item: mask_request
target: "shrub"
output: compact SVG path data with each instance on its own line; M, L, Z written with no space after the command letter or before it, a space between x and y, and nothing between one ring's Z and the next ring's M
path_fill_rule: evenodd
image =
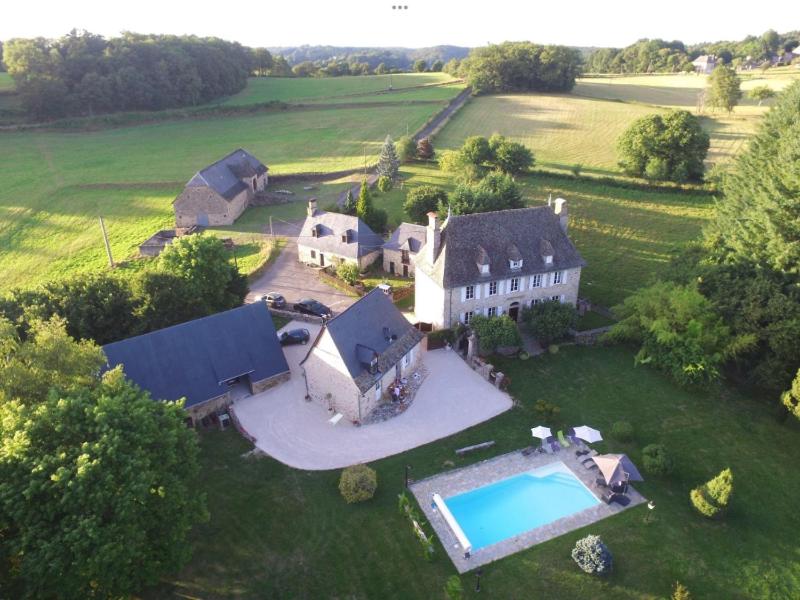
M575 547L572 551L572 557L581 569L588 574L607 575L611 571L613 564L613 558L610 552L599 536L593 535L589 535L579 540L578 540Z
M612 437L622 442L628 442L633 439L634 429L630 422L626 421L618 421L612 424L611 433Z
M646 471L652 474L659 475L664 475L670 473L673 468L673 461L666 448L660 444L650 444L644 448L642 452L643 456L643 466Z
M539 400L534 404L534 409L539 415L542 421L549 423L553 423L558 415L560 414L560 408L556 405L543 400Z
M535 162L534 154L525 146L517 142L507 141L502 141L496 148L491 159L491 163L504 173L515 175L525 172L533 166Z
M415 158L417 153L417 146L410 136L402 136L396 143L396 149L398 158L402 162L407 162Z
M429 138L426 137L419 140L416 146L416 153L417 157L424 160L428 160L433 158L435 153L433 146Z
M455 338L454 331L450 329L442 329L429 332L427 335L429 349L434 349L443 347L448 343L452 344Z
M358 281L359 275L359 270L357 265L347 262L341 262L336 269L336 275L348 284L352 286Z
M558 344L550 344L548 347L548 352L551 354L556 354L559 352L560 348Z
M342 496L347 503L351 504L368 500L373 497L377 487L377 476L375 470L365 465L355 465L345 468L342 472L339 483L339 489Z
M479 315L474 317L470 322L470 326L478 337L480 350L484 354L488 354L494 351L499 347L504 347L519 346L521 343L521 338L516 323L511 318L506 315L495 317L487 317Z
M377 183L377 187L380 192L385 193L391 190L393 182L391 178L385 175L378 177Z
M690 493L690 500L692 504L699 513L709 518L717 518L723 515L728 506L732 492L733 482L732 471L729 468L724 470L714 478L705 484L694 489Z
M671 600L691 600L691 595L688 589L684 585L679 582L676 582L674 590L671 597Z
M577 326L579 316L574 306L570 304L563 304L559 302L547 301L535 305L530 308L523 309L522 318L531 332L542 344L547 345L566 336L569 330Z
M458 575L451 575L446 582L444 589L445 594L448 600L462 600L464 592L462 583Z
M414 223L427 224L427 213L437 211L440 204L446 203L447 199L447 193L443 189L428 185L424 185L410 189L407 194L403 207L405 211Z

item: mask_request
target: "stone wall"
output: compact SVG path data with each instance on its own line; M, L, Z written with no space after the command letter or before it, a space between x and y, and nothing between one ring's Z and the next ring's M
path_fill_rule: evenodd
M290 372L288 371L283 373L251 383L250 385L251 393L255 395L275 386L287 381L290 379Z
M222 409L228 408L232 401L229 391L222 395L186 409L187 414L192 420L193 425L197 425L203 417L213 414Z
M196 225L203 225L216 226L233 224L246 208L254 194L250 188L243 190L232 199L227 200L210 188L198 186L186 187L173 203L176 227L190 227ZM207 217L208 223L202 223L202 214Z
M398 250L383 249L383 270L388 273L391 273L390 267L390 263L393 262L395 267L394 272L395 275L402 277L403 273L402 252ZM413 261L409 261L408 268L408 277L413 278L414 276L414 266Z

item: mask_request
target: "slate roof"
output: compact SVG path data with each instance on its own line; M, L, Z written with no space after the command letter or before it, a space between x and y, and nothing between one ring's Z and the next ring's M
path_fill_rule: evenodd
M413 254L417 254L426 241L426 227L422 225L407 223L401 223L399 227L395 229L390 238L384 245L384 249L399 251L406 250Z
M370 389L381 374L394 367L405 354L420 342L425 335L414 328L396 307L388 296L376 288L360 299L340 314L326 323L325 327L347 368L350 375L362 393ZM377 373L370 373L368 365L372 358L377 358Z
M216 162L206 167L194 175L185 186L187 187L208 186L227 200L231 200L243 190L249 187L242 179L254 177L267 172L268 168L250 153L239 148Z
M383 238L374 232L358 217L344 214L316 210L314 216L306 218L298 239L298 244L324 252L328 252L351 258L358 258L382 248L384 244ZM340 236L350 230L349 242L343 242ZM312 230L316 226L318 231L318 236L314 237Z
M420 268L444 288L449 288L510 277L585 266L584 260L560 225L559 218L550 207L543 207L515 209L468 215L451 216L442 229L440 250L432 266L425 260L417 259L416 268ZM552 248L553 264L545 264L542 250ZM490 274L481 276L478 265L482 261L488 261ZM521 269L511 269L509 259L524 260Z
M226 381L245 374L250 374L250 381L255 382L289 371L271 316L262 302L251 304L103 346L108 370L121 363L127 377L158 400L176 400L186 397L185 407L195 406L225 393L227 389Z

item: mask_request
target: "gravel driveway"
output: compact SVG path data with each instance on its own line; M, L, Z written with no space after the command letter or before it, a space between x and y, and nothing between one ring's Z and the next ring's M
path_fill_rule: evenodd
M331 414L319 404L305 401L305 384L299 364L310 346L289 346L285 352L291 371L291 380L261 394L236 401L234 408L245 429L256 438L257 447L281 462L295 468L309 470L328 470L376 460L449 436L497 416L512 407L512 400L507 394L498 390L469 368L455 353L443 349L423 353L423 360L429 373L408 410L396 417L383 422L357 428L343 419L334 427L327 422ZM314 338L320 326L291 322L286 328L301 326L308 328ZM475 443L487 440L475 439Z
M332 309L335 313L339 313L358 300L320 281L314 269L299 262L296 242L296 238L288 237L286 246L278 257L256 281L250 284L250 292L246 299L247 303L253 302L258 297L269 292L277 292L283 295L289 305L304 298L312 298L318 300Z

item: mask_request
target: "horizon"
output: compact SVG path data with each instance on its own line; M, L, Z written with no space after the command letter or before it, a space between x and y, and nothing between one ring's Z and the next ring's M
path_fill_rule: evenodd
M794 3L782 0L767 13L744 14L738 19L727 18L720 24L719 5L678 0L671 5L669 12L654 20L633 0L617 1L613 10L588 0L573 1L568 10L555 6L518 5L512 0L496 0L489 11L471 10L484 4L473 0L390 0L383 2L364 0L343 0L336 4L319 0L310 0L306 6L264 4L249 0L237 1L236 10L220 14L215 5L206 0L190 3L185 0L165 4L154 0L140 0L134 12L108 11L108 6L98 0L78 0L68 3L45 0L9 9L0 24L0 40L36 37L59 38L73 29L84 30L110 38L127 31L146 34L196 35L200 37L216 37L254 47L332 46L362 48L421 48L446 45L472 48L508 41L528 41L577 47L625 47L643 38L681 41L687 45L738 40L773 29L781 33L792 30L776 27L776 15L794 8ZM419 26L426 23L447 23L448 34L440 34L437 28ZM311 21L297 17L312 10L315 18ZM264 22L255 17L242 20L242 14L264 15ZM393 3L402 2L408 9L392 9ZM160 15L156 25L151 14ZM693 16L685 19L688 10Z

